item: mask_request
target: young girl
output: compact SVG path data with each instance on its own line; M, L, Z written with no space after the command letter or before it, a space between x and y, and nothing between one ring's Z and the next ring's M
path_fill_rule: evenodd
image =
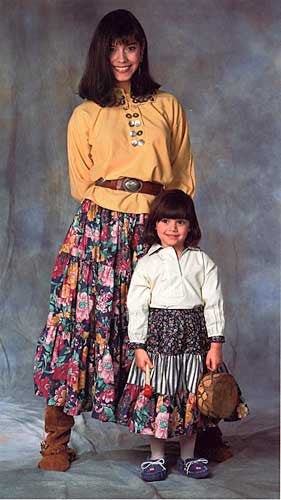
M180 190L174 189L164 191L153 202L146 228L146 240L151 246L146 256L140 259L134 272L129 290L127 303L129 314L129 337L131 345L135 350L135 356L124 392L119 404L118 423L128 425L131 432L150 435L151 458L141 464L141 478L146 481L155 481L165 479L167 475L167 463L165 459L164 447L167 437L179 436L181 456L177 464L180 472L192 478L203 478L208 475L207 460L203 458L194 459L194 448L197 428L203 425L196 403L196 387L206 367L213 371L219 368L222 363L222 344L224 340L224 324L223 301L217 268L213 261L197 246L201 237L201 233L191 197ZM150 369L150 381L154 394L148 398L144 393L145 372L147 365Z

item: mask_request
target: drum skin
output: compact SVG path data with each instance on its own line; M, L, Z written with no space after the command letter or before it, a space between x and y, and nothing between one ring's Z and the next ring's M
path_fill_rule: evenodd
M228 373L217 373L209 372L203 376L203 377L199 383L197 389L197 404L200 411L205 416L221 419L230 417L234 410L238 402L238 389L237 384L233 376Z

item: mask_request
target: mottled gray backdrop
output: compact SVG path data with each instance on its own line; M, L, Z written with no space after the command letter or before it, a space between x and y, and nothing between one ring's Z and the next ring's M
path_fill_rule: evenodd
M152 72L156 80L180 99L187 112L196 167L197 189L195 201L203 233L202 247L218 264L221 269L225 300L226 330L225 359L239 382L252 410L252 415L278 408L279 385L279 292L280 224L278 205L280 198L280 72L281 64L280 41L280 0L143 0L1 0L0 42L1 52L0 118L1 122L0 311L0 392L5 405L16 402L19 408L30 405L38 410L38 418L42 418L42 402L33 398L32 367L36 339L45 321L47 313L50 273L55 257L78 204L70 198L66 149L66 125L74 106L81 102L77 91L92 33L99 19L110 10L117 8L130 8L143 24L148 38ZM38 451L33 447L34 461Z

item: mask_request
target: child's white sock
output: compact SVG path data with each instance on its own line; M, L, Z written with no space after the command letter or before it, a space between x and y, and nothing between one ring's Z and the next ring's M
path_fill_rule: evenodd
M165 439L160 439L156 438L153 436L151 436L150 439L151 455L151 459L155 460L156 459L164 458Z
M180 446L180 450L181 458L184 460L188 458L193 458L194 456L194 450L196 438L196 433L195 433L191 435L193 436L181 436L179 440Z

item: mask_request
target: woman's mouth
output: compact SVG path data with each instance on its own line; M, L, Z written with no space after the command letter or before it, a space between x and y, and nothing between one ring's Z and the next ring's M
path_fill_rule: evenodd
M114 70L121 73L125 73L129 71L131 67L130 65L126 66L122 66L124 67L118 66L114 66Z

